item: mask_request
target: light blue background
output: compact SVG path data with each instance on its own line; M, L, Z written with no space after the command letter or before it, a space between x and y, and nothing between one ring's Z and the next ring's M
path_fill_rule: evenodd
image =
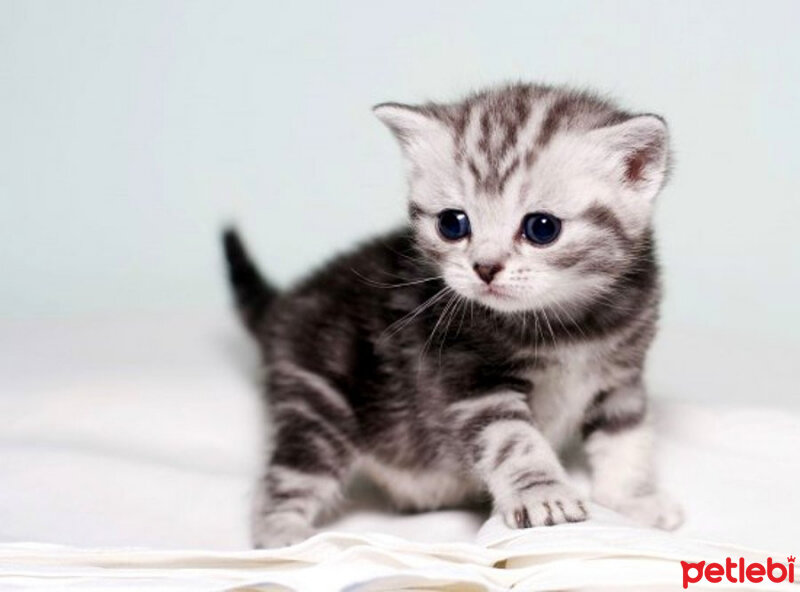
M10 319L201 310L227 306L216 236L223 221L236 219L268 273L284 284L356 240L388 228L403 217L405 192L398 149L368 108L375 102L450 99L483 84L516 79L574 83L607 91L630 107L665 114L673 131L676 169L659 205L658 228L667 281L666 324L706 327L765 339L798 342L800 281L800 171L797 142L800 135L800 3L796 2L278 2L2 2L0 11L0 315Z

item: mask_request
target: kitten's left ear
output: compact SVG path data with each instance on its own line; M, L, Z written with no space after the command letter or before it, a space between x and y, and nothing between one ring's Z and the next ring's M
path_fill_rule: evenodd
M391 102L377 104L372 108L373 112L395 135L400 142L404 144L431 130L433 123L430 117L419 108L414 106Z
M621 123L596 129L590 132L604 147L608 152L608 161L613 168L613 173L623 186L649 200L655 197L665 182L669 164L669 133L665 122L660 116L647 114L633 117Z

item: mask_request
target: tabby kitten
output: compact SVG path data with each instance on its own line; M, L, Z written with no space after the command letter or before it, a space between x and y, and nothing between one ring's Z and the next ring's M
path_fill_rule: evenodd
M593 478L592 499L647 525L670 529L682 522L680 508L658 492L653 477L652 444L642 373L647 351L655 332L660 295L651 219L654 199L663 185L668 166L668 131L660 116L631 114L593 95L562 88L519 84L479 92L458 103L410 106L387 102L373 109L398 139L408 168L410 225L337 258L288 292L280 293L260 276L233 230L224 236L230 275L241 317L260 344L268 371L267 398L274 427L274 447L254 504L252 539L257 548L296 543L312 534L315 520L335 505L342 487L357 469L371 476L401 508L421 510L453 505L487 494L508 526L520 528L586 520L588 502L570 484L556 452L575 436L582 438Z

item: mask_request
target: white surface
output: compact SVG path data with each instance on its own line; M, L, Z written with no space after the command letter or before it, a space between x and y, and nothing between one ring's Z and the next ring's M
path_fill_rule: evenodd
M4 324L0 332L0 542L32 541L87 546L142 546L152 548L241 549L248 548L247 518L250 490L258 470L263 437L255 351L231 315L214 318L160 318ZM688 521L679 534L783 552L795 552L800 529L792 518L800 485L800 416L796 410L734 407L707 407L661 399L655 400L664 486L685 503ZM352 532L375 531L420 541L472 541L485 516L463 510L407 516L388 514L374 495L362 495L358 504L329 527ZM702 373L720 370L701 361L711 356L712 339L703 341L696 335L689 335L698 359L696 366L684 364L680 373L701 387L727 387L736 398L735 384L715 383ZM653 374L666 376L672 347L684 346L681 338L662 339ZM677 392L662 378L659 394L690 401L693 386ZM784 383L774 374L771 379L776 388L797 389L787 374ZM740 388L753 389L753 379L741 381ZM749 362L756 367L762 362L753 354Z
M673 179L659 205L658 224L668 288L666 316L669 323L748 331L756 339L796 339L800 331L800 244L793 228L800 215L800 180L796 144L800 132L799 3L793 0L704 2L689 0L642 2L637 0L534 2L409 1L392 5L365 1L217 2L212 0L60 2L5 0L0 4L0 270L0 314L9 317L221 306L227 295L219 279L217 233L224 219L236 217L270 273L282 282L300 275L329 254L400 220L405 211L401 161L394 142L368 109L376 102L449 99L477 86L518 78L587 85L614 94L633 108L663 113L671 124L676 160ZM779 402L784 392L758 393Z

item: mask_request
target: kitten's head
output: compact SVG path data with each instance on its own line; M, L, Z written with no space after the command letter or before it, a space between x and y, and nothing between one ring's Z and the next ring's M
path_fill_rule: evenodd
M418 246L436 263L447 285L461 295L500 311L520 311L557 307L569 309L598 297L633 266L649 237L653 201L664 182L668 164L668 132L663 120L655 115L631 115L591 95L562 89L527 85L516 85L477 94L458 104L411 106L389 103L376 106L374 112L398 137L408 166L410 212Z

